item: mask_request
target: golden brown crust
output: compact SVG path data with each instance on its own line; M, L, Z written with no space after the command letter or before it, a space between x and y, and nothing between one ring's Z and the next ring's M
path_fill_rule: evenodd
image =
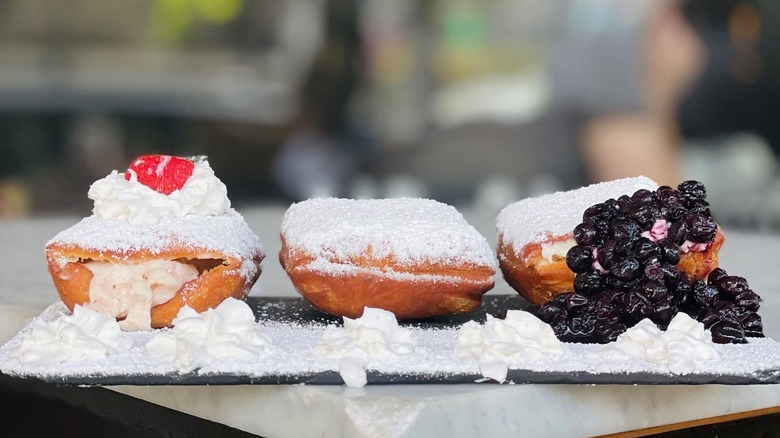
M532 243L525 246L518 252L513 247L511 243L505 242L502 235L499 238L497 252L500 268L505 279L514 289L533 304L539 307L561 293L573 291L574 274L566 264L565 257L554 259L551 263L541 256L541 243ZM704 279L719 265L718 253L726 238L719 227L718 231L713 241L704 251L681 254L681 259L677 267L683 271L692 279L697 280ZM571 234L562 236L549 237L545 243L563 242L571 238Z
M725 240L725 236L719 227L717 233L712 243L708 245L706 249L698 252L694 251L681 255L681 259L677 266L678 268L687 273L689 277L695 280L699 280L706 279L710 272L717 268L719 263L718 254Z
M538 306L542 305L561 293L573 290L574 274L567 266L564 258L550 262L542 256L542 248L540 243L529 244L522 248L518 255L511 243L507 243L500 237L497 250L500 268L507 283L533 304ZM549 242L567 240L570 236L562 236L555 239L550 238Z
M259 276L262 256L258 254L251 261L257 268L255 274L248 277L242 271L243 260L227 256L211 250L195 248L183 245L173 245L158 253L153 253L147 250L132 250L124 252L81 248L76 245L49 244L46 249L47 264L55 286L64 304L72 310L76 304L83 305L89 303L89 286L93 273L84 265L84 261L101 261L117 263L138 263L153 260L177 260L197 266L202 273L195 279L184 284L174 297L168 302L155 306L151 310L151 324L153 328L170 326L180 309L186 304L199 313L217 306L228 297L243 299Z
M345 267L344 272L328 273L310 268L315 257L303 251L290 248L282 234L282 248L279 254L280 261L299 293L315 307L331 315L355 318L362 315L364 307L380 308L394 313L399 320L469 312L475 310L481 305L482 295L494 286L494 269L488 266L423 263L412 266L398 265L392 257L373 258L369 249L365 254L345 260L329 260L329 262Z

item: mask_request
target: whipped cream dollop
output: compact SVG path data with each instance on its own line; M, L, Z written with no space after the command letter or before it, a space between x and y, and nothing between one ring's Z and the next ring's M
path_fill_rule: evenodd
M480 371L483 376L501 382L505 382L510 366L520 366L527 362L553 356L558 356L564 353L563 345L556 337L551 327L530 313L519 310L509 310L504 320L488 315L485 324L481 325L475 321L466 322L459 330L454 352L457 357L476 359L479 363Z
M339 358L339 372L346 385L350 387L361 387L366 385L367 379L365 368L371 361L390 359L414 353L417 347L417 342L411 330L399 326L394 313L381 309L366 307L361 317L354 319L343 317L344 323L343 327L330 326L326 327L318 347L314 349L315 354L326 357Z
M679 312L672 320L665 331L660 330L651 320L645 319L619 336L615 342L605 345L593 354L600 354L604 353L619 357L623 355L653 363L666 364L671 373L683 375L692 373L702 368L704 362L719 360L719 355L715 348L710 332L704 328L702 324L683 312Z
M170 301L185 283L198 277L198 270L193 266L170 260L153 260L135 264L121 264L91 261L83 265L92 272L93 277L89 285L89 303L85 306L116 318L124 318L119 324L123 330L151 330L151 316L150 311L152 307Z
M137 225L145 225L154 223L161 217L183 217L190 214L211 215L219 215L227 211L231 205L227 195L226 186L216 177L207 160L201 160L196 163L192 174L181 189L174 191L168 195L158 192L138 182L136 172L130 171L130 180L125 179L125 175L115 170L105 177L94 182L88 192L88 197L94 201L93 215L107 219L121 219Z
M125 352L131 348L132 340L124 336L117 322L114 318L81 306L76 305L71 315L63 314L50 322L40 318L35 320L31 325L31 332L22 341L19 347L12 354L23 363L32 364L44 364L85 361L96 361Z
M232 298L228 298L215 308L199 313L187 306L183 307L173 321L173 328L161 331L149 340L145 346L146 354L155 357L166 356L171 359L176 370L181 373L188 373L196 369L212 366L218 367L221 361L236 359L246 361L254 361L268 353L272 347L272 341L256 322L252 310L245 302Z

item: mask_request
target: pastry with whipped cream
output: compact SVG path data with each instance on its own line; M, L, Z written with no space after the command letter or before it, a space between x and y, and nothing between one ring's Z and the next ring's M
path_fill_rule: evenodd
M225 185L216 177L205 157L186 158L163 155L150 155L137 158L126 172L113 171L107 176L93 183L87 195L94 201L93 214L55 236L46 246L45 251L49 270L62 301L72 310L77 304L116 318L124 330L144 330L168 326L185 304L199 313L215 307L229 297L243 299L259 276L264 252L259 239L250 229L241 215L232 208Z
M697 200L697 206L689 208L683 206L687 199L677 191L665 186L661 191L670 196L671 208L652 196L659 188L658 183L641 176L599 183L577 189L522 200L505 207L496 218L498 237L497 253L500 267L507 282L534 305L543 305L561 293L574 291L575 273L567 264L567 254L578 243L574 238L585 221L603 229L598 232L608 233L610 212L631 205L638 206L631 212L642 236L654 243L673 239L680 252L678 267L693 279L704 279L718 264L717 254L725 239L717 224L714 236L705 243L685 239L689 226L684 218L700 209L709 215L708 203L702 198ZM609 269L599 263L608 254L590 254L588 270L605 271ZM587 253L578 258L587 262ZM598 207L606 211L591 211ZM589 245L581 245L579 250Z
M359 317L365 307L384 309L393 313L400 320L474 311L482 304L482 295L493 287L496 267L495 256L486 239L453 207L428 199L383 199L359 200L330 198L309 200L294 204L286 212L281 227L282 248L279 259L296 288L313 306L329 314L354 318Z

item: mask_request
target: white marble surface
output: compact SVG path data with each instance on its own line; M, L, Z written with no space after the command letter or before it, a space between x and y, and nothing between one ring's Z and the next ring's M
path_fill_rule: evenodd
M705 385L695 386L523 385L470 384L466 385L405 385L371 386L360 389L332 386L271 385L266 386L150 387L118 386L111 389L158 404L263 436L333 436L356 437L366 436L411 437L451 436L588 436L632 430L771 407L780 406L780 385L732 386ZM0 342L5 342L33 316L58 299L46 271L42 248L53 235L76 222L78 218L50 218L0 223L0 311ZM780 247L780 235L762 235L726 230L727 241L721 253L721 266L732 274L745 276L754 290L764 298L761 311L767 336L780 340L780 284L776 280L777 265L775 253ZM268 253L262 276L251 294L271 296L296 296L295 291L277 261L279 246L278 230L284 206L241 209L247 221L262 239ZM493 212L475 213L464 210L464 215L494 244ZM499 276L493 293L514 293Z

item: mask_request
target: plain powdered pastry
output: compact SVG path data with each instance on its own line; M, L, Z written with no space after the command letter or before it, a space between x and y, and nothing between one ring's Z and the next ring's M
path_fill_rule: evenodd
M294 204L286 212L281 227L282 246L279 259L296 288L312 305L329 314L354 318L361 316L365 306L391 311L399 320L473 311L481 305L482 295L493 287L496 267L495 255L484 237L469 224L455 208L432 200L424 199L385 199L359 200L330 198L309 200Z
M641 176L599 183L577 189L522 200L505 207L496 218L496 226L498 234L498 258L500 267L507 282L533 304L543 305L561 293L574 290L573 286L575 274L566 264L567 253L576 243L573 237L573 231L583 220L583 215L588 208L611 199L616 200L623 196L630 197L639 191L652 193L660 187L649 178ZM718 229L714 242L706 247L693 247L682 256L678 266L694 278L705 278L717 265L717 254L724 240L722 232ZM653 230L648 226L648 233Z
M124 330L140 330L168 326L184 305L200 312L215 307L229 297L243 299L259 276L264 253L259 239L249 228L240 214L231 208L224 185L214 174L205 158L191 159L159 155L139 157L125 173L114 172L90 186L89 197L95 201L93 214L55 236L46 246L48 268L61 299L72 310L75 305L82 305L117 318Z

